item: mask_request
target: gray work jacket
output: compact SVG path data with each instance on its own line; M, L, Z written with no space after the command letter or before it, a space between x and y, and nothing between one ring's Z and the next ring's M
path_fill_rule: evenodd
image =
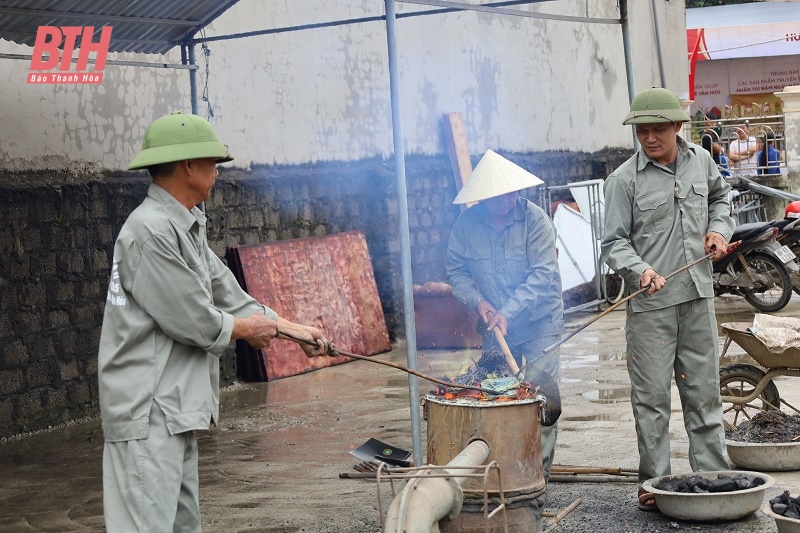
M460 214L452 230L448 245L446 265L448 281L452 286L454 296L475 310L479 301L484 299L509 320L508 343L520 344L540 336L561 334L564 330L563 306L560 275L555 244L555 226L543 210L525 198L519 198L513 212L513 216L501 233L496 232L481 202Z
M188 210L161 187L151 183L146 199L126 220L115 243L113 263L99 346L98 367L100 403L104 436L107 441L123 441L148 437L150 408L155 400L166 415L167 427L171 434L207 428L218 420L219 408L219 355L229 346L235 317L247 317L259 311L274 319L278 316L244 292L231 272L207 245L205 216L198 208Z
M704 255L704 234L715 231L729 241L734 227L728 195L730 188L707 151L679 137L676 171L655 162L640 150L624 163L605 180L604 191L606 207L604 233L601 250L603 260L626 279L630 293L639 290L641 273L652 267L659 275L667 275ZM650 296L642 294L630 301L632 311L637 312L664 308L700 297L713 297L712 262L707 260L670 278L664 288Z

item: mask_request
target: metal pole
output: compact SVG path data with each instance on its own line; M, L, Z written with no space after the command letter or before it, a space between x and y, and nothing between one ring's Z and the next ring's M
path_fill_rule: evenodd
M666 80L660 36L660 32L657 9L657 0L652 0L653 20L654 26L658 60L660 75L661 87L666 89Z
M197 76L196 69L190 69L190 82L191 104L191 114L198 114L197 85ZM188 51L188 56L189 64L192 66L196 65L195 52L195 43L190 41L187 45Z
M624 56L629 97L629 104L632 100L636 93L633 69L633 63L630 42L630 34L628 14L628 4L627 0L619 0L620 17L622 32ZM639 144L635 134L634 128L631 129L635 151L639 149Z
M385 0L391 106L397 196L400 228L399 229L401 260L401 269L403 281L403 294L404 316L407 350L407 367L413 370L417 370L416 330L415 326L408 213L404 150L400 112L399 79L397 60L396 31L396 9L395 0ZM419 466L423 465L422 454L419 385L418 379L410 374L408 379L409 389L414 465Z

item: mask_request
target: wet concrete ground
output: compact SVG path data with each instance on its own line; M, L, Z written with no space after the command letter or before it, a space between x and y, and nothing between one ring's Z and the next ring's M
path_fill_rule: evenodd
M236 385L222 392L221 428L199 434L201 493L204 532L374 532L380 530L375 480L339 479L339 472L356 472L351 468L359 461L347 453L372 437L399 447L412 448L407 374L388 367L359 360L342 365L270 383ZM102 434L96 419L0 443L0 532L103 531L101 480ZM625 362L624 311L610 313L571 339L562 348L562 397L564 405L555 463L567 465L637 468L638 461ZM644 532L669 530L728 532L777 532L774 522L759 512L742 521L718 524L696 524L674 521L656 513L641 513L635 506L635 485L619 483L550 483L546 499L547 511L558 512L580 496L584 502L558 524L556 532L633 531ZM688 473L687 444L677 392L674 387L671 425L673 473ZM417 369L437 377L457 371L468 353L422 350ZM751 321L755 311L741 298L716 298L718 322ZM800 490L800 472L773 473L777 483L765 493L766 500L786 489ZM790 377L776 380L779 393L791 404L800 405L800 390ZM377 357L403 364L407 361L403 345ZM593 317L595 310L567 315L571 329ZM800 317L800 297L796 297L779 315ZM745 353L733 344L724 363L748 359ZM391 499L388 484L381 487L385 507ZM423 380L419 391L424 396L433 386Z

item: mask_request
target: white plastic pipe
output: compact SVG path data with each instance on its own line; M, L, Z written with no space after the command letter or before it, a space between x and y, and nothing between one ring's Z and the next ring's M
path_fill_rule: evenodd
M463 494L461 486L467 478L457 474L469 474L472 470L461 469L434 471L443 474L452 474L452 477L422 477L410 479L401 493L395 497L390 506L384 526L384 533L439 533L439 523L443 518L452 519L460 512L463 501ZM489 447L484 440L474 440L445 466L470 467L478 467L484 464L489 454Z

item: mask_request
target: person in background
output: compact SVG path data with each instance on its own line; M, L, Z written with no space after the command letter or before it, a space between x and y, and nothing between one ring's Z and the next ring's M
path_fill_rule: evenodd
M454 226L448 243L446 265L448 279L455 297L477 312L482 322L486 324L482 347L484 351L498 346L493 329L498 329L505 337L510 350L520 366L525 365L524 379L537 386L547 380L556 390L560 371L560 349L543 354L544 349L557 342L564 330L562 291L555 241L555 226L543 210L530 201L519 196L519 191L542 184L540 179L489 149L454 200L455 204L479 202L460 214ZM542 456L544 475L547 480L554 459L558 425L542 426Z
M729 148L729 160L732 165L731 170L735 173L746 175L755 175L757 167L756 153L757 149L756 139L749 135L749 127L746 122L742 122L735 128L736 138L732 139Z
M681 108L677 96L669 90L654 87L637 93L622 124L633 125L641 148L606 179L604 185L606 211L601 253L602 259L626 280L631 292L643 287L648 290L629 301L626 320L627 366L631 384L631 401L638 441L640 481L671 474L669 425L672 401L671 390L673 375L679 392L689 444L688 459L693 471L728 470L719 383L719 361L711 261L703 261L667 280L664 276L712 252L717 259L723 255L734 228L728 194L730 188L707 151L682 139L678 134L688 117ZM640 485L637 504L644 511L656 510L655 496Z
M256 348L268 347L272 339L288 335L312 341L301 346L308 357L327 355L329 344L318 329L285 320L244 292L231 272L207 244L205 214L195 206L208 199L218 173L217 164L233 160L207 121L196 115L176 113L155 120L145 132L141 150L128 169L147 169L152 177L146 199L129 215L116 240L99 346L98 361L99 395L104 438L103 467L103 503L107 532L201 532L198 484L198 450L195 432L219 423L219 357L233 339L243 339Z
M774 146L774 133L768 133L757 137L757 147L758 151L756 156L758 167L758 174L763 175L767 175L780 174L781 157L780 153Z
M717 125L718 116L713 113L708 113L704 122L704 128L701 134L701 146L708 151L719 168L722 176L730 176L728 165L728 161L721 143Z

